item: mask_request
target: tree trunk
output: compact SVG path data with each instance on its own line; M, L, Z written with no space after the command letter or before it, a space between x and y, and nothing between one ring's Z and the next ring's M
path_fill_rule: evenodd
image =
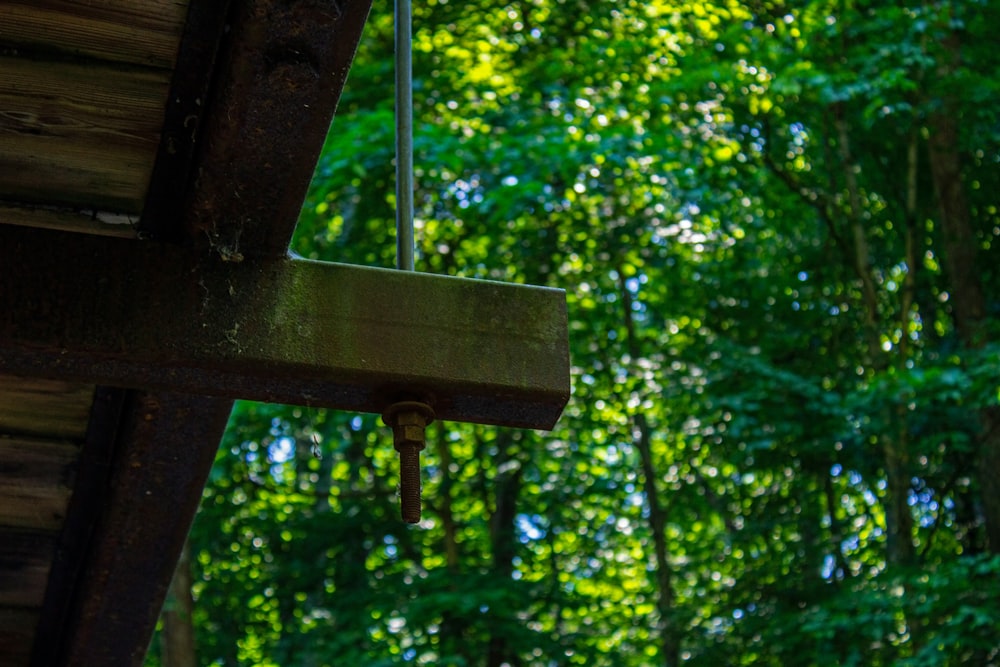
M435 448L440 462L441 484L436 496L441 503L434 507L442 523L446 567L450 578L449 589L453 592L458 592L460 585L460 571L459 550L457 538L458 524L454 515L452 490L453 484L452 461L446 428L437 427L434 440ZM468 622L466 616L446 608L442 613L439 640L440 654L445 657L457 655L470 665L474 662L473 656L467 652L465 637L467 633Z
M944 263L950 288L949 292L955 326L962 341L968 347L974 349L984 345L982 326L985 310L980 274L977 270L978 248L963 180L959 138L960 108L955 98L945 98L936 112L929 117L929 148L931 172L941 214L941 226L945 252ZM987 407L980 411L980 432L975 472L980 488L984 519L990 552L1000 554L1000 431L1000 409ZM942 44L949 59L938 68L939 76L948 77L960 63L960 43L958 34L953 32Z
M329 498L333 484L332 472L334 467L335 459L329 447L326 453L321 453L314 490L315 495L311 511L314 516L322 516L332 512ZM297 461L298 488L308 488L306 483L311 473L309 462L314 455L313 448L318 446L311 441L307 442L298 439L296 447L298 460ZM314 588L308 592L304 606L307 609L323 608L326 595L322 577L317 577ZM299 663L301 667L313 667L324 663L328 658L307 644L302 653ZM314 554L313 571L319 573L324 572L327 566L326 554L321 551ZM334 429L324 434L326 442L330 442L342 435Z
M912 563L916 557L913 539L913 517L908 503L910 486L910 460L905 413L886 413L886 424L897 421L896 433L890 433L888 429L876 435L883 454L887 485L884 505L887 538L886 559L889 565L904 565ZM879 306L874 277L872 273L868 239L861 216L860 188L857 179L857 166L851 150L850 134L841 110L837 107L835 124L838 138L838 145L848 196L848 215L852 231L855 271L861 283L865 316L865 336L867 343L867 362L875 371L884 370L888 365L886 356L881 347Z
M681 644L680 637L673 620L675 600L672 585L672 572L669 560L666 534L667 512L660 499L655 465L652 457L651 432L645 413L637 412L633 418L634 431L633 444L640 456L644 490L649 510L649 523L653 538L656 569L655 578L657 595L656 600L658 619L657 632L659 636L662 664L666 667L674 667L680 663ZM633 361L640 359L639 343L632 314L632 293L626 288L623 268L618 266L628 353Z
M194 603L191 591L192 585L189 546L186 540L183 548L167 596L161 616L163 625L160 637L160 657L162 667L197 667L197 662L192 619Z
M513 561L516 555L517 541L515 521L523 471L523 467L510 453L510 434L502 430L497 430L497 463L498 471L495 480L495 507L490 519L490 530L492 561L492 574L499 580L509 580L513 573ZM491 631L487 656L487 667L500 667L505 664L516 666L520 664L518 656L509 648L505 630L501 627L494 627Z
M674 598L672 586L672 572L668 558L666 535L667 514L661 502L656 481L657 477L651 451L650 430L644 414L640 413L634 417L636 436L633 440L633 444L639 452L644 481L644 489L649 509L649 523L653 538L656 567L656 579L657 595L656 604L659 617L658 626L662 663L666 667L674 667L680 664L681 647L678 633L672 621L674 608Z

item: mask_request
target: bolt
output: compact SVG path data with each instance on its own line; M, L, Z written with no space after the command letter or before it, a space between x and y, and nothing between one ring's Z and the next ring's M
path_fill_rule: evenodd
M425 446L425 427L434 420L434 413L428 404L414 401L402 401L389 406L382 415L383 422L393 429L394 447L400 456L400 498L402 519L408 523L419 523L421 514L421 489L420 452Z

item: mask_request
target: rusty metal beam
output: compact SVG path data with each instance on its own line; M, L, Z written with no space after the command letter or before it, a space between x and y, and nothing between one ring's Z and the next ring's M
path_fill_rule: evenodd
M207 255L198 260L185 248L113 238L89 237L0 225L0 372L62 378L130 388L156 389L377 413L401 396L417 396L431 403L441 419L550 429L569 397L567 314L563 290L284 258L232 263Z
M150 190L138 228L146 238L212 247L220 256L285 254L371 6L371 0L248 0L241 2L192 3L185 42L181 48ZM226 35L219 56L214 51L225 20Z
M248 0L234 4L224 55L219 59L217 81L205 119L199 124L197 172L183 215L184 237L200 245L207 245L223 257L285 255L371 5L372 0Z
M276 305L255 291L254 271L273 272L272 280L296 294L296 273L261 265L203 267L191 252L211 248L213 257L283 257L371 4L370 0L222 0L191 4L167 106L158 158L140 222L142 236L189 247L185 254L179 248L139 244L108 249L85 238L39 232L34 241L19 232L0 239L0 301L11 308L1 317L0 367L20 367L29 375L90 378L94 382L133 389L99 388L67 518L49 580L32 659L32 665L140 665L231 406L229 397L242 396L251 384L261 389L246 395L274 399L295 390L291 365L275 364L285 375L276 394L269 389L270 360L241 346L253 337L254 309ZM288 321L267 333L286 346L298 336ZM221 391L197 397L206 381ZM175 333L154 334L160 326Z
M30 664L34 666L59 666L59 653L67 647L67 628L71 624L76 594L82 574L86 571L96 527L104 509L109 506L110 480L117 443L129 390L99 387L95 392L80 456L75 467L73 489L51 567L45 593L43 611L39 620Z
M205 138L201 126L208 113L212 85L229 13L230 0L215 0L211 2L193 2L189 4L165 109L159 145L138 226L139 234L146 238L170 242L182 242L188 239L183 217L185 201L193 184L194 162L199 140Z
M106 433L99 434L85 445L101 453L89 455L96 469L82 471L90 489L81 489L78 482L69 510L87 527L67 542L66 531L54 567L64 577L50 579L46 605L32 656L32 665L141 665L180 552L195 513L231 408L231 401L171 392L147 392L123 391L120 416ZM107 411L107 406L95 405L96 411Z
M139 226L141 237L187 246L189 256L181 264L191 266L194 252L210 246L215 256L284 256L371 3L370 0L324 1L249 0L238 3L223 0L190 6L170 91L158 154ZM140 665L178 555L193 516L231 405L230 399L179 393L169 377L160 376L148 355L139 366L131 365L130 381L96 372L94 382L144 389L140 391L100 387L57 556L53 564L32 656L32 665ZM81 319L75 325L61 320L57 312L28 306L15 315L55 332L62 325L88 330L102 315L99 308L87 317L78 308L109 289L109 281L130 285L134 275L105 275L99 261L74 266L75 276L94 283L96 294L61 292ZM44 343L20 358L28 367L37 362L59 375L60 344L48 349ZM2 282L34 280L12 263L2 262ZM189 295L201 289L175 272L166 282ZM138 317L152 324L170 313L148 310ZM143 248L143 257L161 251L175 260L180 250ZM132 293L132 298L165 304L149 291ZM90 357L92 370L111 360ZM13 359L1 345L0 358Z

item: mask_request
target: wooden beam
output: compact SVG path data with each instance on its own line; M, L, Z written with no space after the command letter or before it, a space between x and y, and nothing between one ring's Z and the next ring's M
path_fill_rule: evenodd
M24 608L0 608L0 657L4 660L4 664L12 667L29 664L29 660L35 626L38 624L40 615L36 609Z
M41 380L37 378L6 376L0 375L0 439L18 435L25 435L50 439L82 439L86 431L95 387L90 385L53 380Z
M46 205L59 205L135 214L141 210L159 140L159 132L170 79L169 71L141 68L125 68L94 62L80 63L35 61L22 57L0 56L0 129L3 133L3 149L0 153L0 192L5 200Z
M70 56L103 60L124 64L171 69L176 55L176 46L185 18L186 3L173 0L147 0L139 4L132 0L103 0L99 3L85 0L8 0L0 4L0 22L3 42L35 57Z
M55 533L44 531L12 529L5 526L0 526L0 609L19 608L37 610L41 607L43 595L57 540Z
M98 384L374 412L407 394L430 401L441 419L551 429L569 397L567 317L563 290L284 258L224 263L212 254L196 259L189 250L170 245L0 226L0 372L65 379Z
M136 219L134 215L112 213L90 209L85 210L67 207L24 205L11 205L0 202L0 219L10 224L120 237L125 238L136 238L134 223Z
M73 472L72 468L79 454L79 449L73 442L22 438L2 438L0 442L0 464L4 473L0 479L0 526L55 531L59 529L65 517L67 503L70 498Z

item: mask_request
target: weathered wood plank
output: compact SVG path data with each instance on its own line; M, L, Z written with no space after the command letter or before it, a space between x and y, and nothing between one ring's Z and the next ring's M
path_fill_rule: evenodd
M379 412L402 395L417 395L432 403L439 418L533 428L552 428L570 394L566 297L562 290L383 269L287 259L226 262L176 246L0 225L0 344L0 372L56 377L123 387L182 390L188 393Z
M135 238L137 234L136 229L137 217L123 214L115 214L89 210L78 210L45 206L13 206L0 203L0 219L5 224L12 224L25 226L119 237L124 238Z
M17 607L40 608L42 604L51 563L54 556L56 541L56 534L52 532L25 531L0 528L0 607Z
M16 58L0 57L0 139L4 147L0 154L0 188L5 200L44 204L58 204L125 213L141 212L159 140L169 83L169 72L104 67L71 63L45 63Z
M0 375L0 435L30 435L60 439L79 439L85 435L94 391L93 385L56 380Z
M72 480L73 466L79 455L79 447L68 442L24 439L20 438L0 438L0 526L27 528L43 531L55 531L61 526L72 491Z
M14 608L0 608L0 656L3 660L4 667L21 667L29 664L32 646L36 628L40 615L36 609Z
M58 53L170 69L175 59L187 6L184 0L103 0L99 3L88 0L30 0L26 2L5 2L0 5L0 39L6 44L29 51L33 54Z

